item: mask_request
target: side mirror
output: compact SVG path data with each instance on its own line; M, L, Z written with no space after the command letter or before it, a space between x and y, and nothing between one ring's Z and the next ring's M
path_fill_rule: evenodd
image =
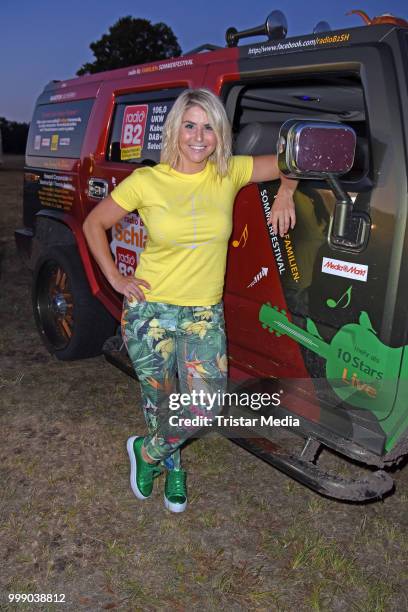
M353 202L350 197L343 189L337 177L346 173L353 167L356 145L356 135L353 129L340 123L310 120L289 120L282 125L280 130L277 148L278 154L278 165L281 172L289 177L297 179L326 179L336 199L334 213L329 233L329 243L333 246L346 250L358 251L363 249L367 242L371 224L368 215L353 211Z
M302 120L290 120L281 125L278 142L278 165L282 173L293 178L312 179L325 179L329 176L337 176L347 173L353 165L356 145L356 135L353 129L340 123Z

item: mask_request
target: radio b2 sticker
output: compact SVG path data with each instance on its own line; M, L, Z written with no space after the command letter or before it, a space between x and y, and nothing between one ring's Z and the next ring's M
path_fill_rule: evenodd
M123 119L120 144L121 160L125 161L131 159L136 159L141 157L145 134L148 111L148 105L144 104L145 105L132 105L125 108Z
M139 261L140 256L145 247L147 239L147 233L143 223L139 216L134 213L129 213L112 227L112 241L110 245L111 250L115 258L116 265L121 274L125 276L130 276L134 275Z

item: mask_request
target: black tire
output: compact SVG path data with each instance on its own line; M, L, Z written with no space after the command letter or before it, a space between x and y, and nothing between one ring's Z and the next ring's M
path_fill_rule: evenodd
M114 333L117 324L115 320L100 302L92 295L76 246L52 246L38 258L33 274L32 301L35 322L41 337L49 352L61 360L72 360L91 357L101 354L104 341Z

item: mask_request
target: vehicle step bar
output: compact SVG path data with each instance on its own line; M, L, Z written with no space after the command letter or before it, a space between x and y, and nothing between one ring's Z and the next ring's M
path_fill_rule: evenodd
M103 345L102 352L107 361L129 376L137 380L137 378L128 355L123 339L120 335L116 335L107 339Z
M366 477L359 479L349 479L324 471L313 463L298 456L291 454L271 440L259 437L233 437L233 431L220 432L229 437L231 441L255 455L259 458L296 480L322 495L332 498L346 501L363 502L378 500L394 489L393 479L383 469L368 473Z

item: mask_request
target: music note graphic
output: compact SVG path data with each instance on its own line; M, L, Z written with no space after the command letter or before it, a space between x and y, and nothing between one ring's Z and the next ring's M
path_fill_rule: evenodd
M326 303L329 308L336 308L343 299L343 298L347 298L345 304L340 308L345 308L349 305L351 300L351 296L352 286L348 286L350 287L344 292L336 302L334 299L330 298L327 299Z
M246 245L247 240L249 235L247 225L245 225L244 229L239 239L240 240L233 240L232 245L233 247L237 248L240 244L243 239L244 242L242 246L243 249Z

